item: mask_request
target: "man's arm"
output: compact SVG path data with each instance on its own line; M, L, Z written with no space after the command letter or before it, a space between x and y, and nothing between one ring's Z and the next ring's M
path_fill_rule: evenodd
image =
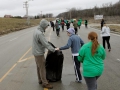
M43 46L49 50L53 52L55 52L55 50L48 42L42 34L40 36L39 34L39 39Z

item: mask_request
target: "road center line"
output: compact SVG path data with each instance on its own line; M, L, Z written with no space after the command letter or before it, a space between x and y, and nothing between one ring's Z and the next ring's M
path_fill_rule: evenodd
M7 72L0 80L1 83L7 75L12 71L17 64L16 62ZM18 62L28 53L31 49L31 48L18 60Z
M17 62L17 63L14 64L8 71L0 80L1 83L7 75L11 72L18 63L19 62L22 62L22 58L26 55L27 55L27 54L32 48L32 47L20 58ZM45 88L44 88L44 90L49 90ZM51 30L50 32L50 36L51 36ZM45 56L47 53L46 51ZM50 37L49 39L50 42ZM15 39L15 38L14 37L14 39ZM13 39L12 38L12 40L13 40Z
M0 80L1 83L2 81L12 70L17 64L17 63L13 65L10 69Z

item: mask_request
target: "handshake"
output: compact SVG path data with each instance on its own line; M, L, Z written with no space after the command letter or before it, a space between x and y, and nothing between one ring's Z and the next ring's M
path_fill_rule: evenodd
M61 50L59 48L55 48L55 50Z

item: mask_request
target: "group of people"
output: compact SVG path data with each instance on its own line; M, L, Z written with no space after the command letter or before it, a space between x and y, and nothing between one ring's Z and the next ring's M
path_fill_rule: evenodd
M55 27L57 36L61 36L59 35L60 29L60 27L62 27L62 31L64 31L64 26L66 26L67 31L70 27L70 25L72 22L74 27L75 33L76 35L78 31L78 27L80 30L80 27L82 23L82 19L79 19L78 21L75 19L71 21L67 20L61 20L63 19L59 20L56 20L55 25L53 21L50 21L51 27L53 28L53 32ZM87 29L87 24L88 24L87 20L85 20L85 26Z
M76 35L76 32L74 28L68 28L67 30L67 34L69 37L68 41L66 45L61 47L53 48L48 42L45 38L44 34L42 33L45 31L49 24L47 20L43 19L40 22L39 28L34 31L33 37L32 52L35 58L36 63L37 67L38 78L38 82L40 85L41 83L44 88L52 89L54 87L50 84L49 84L46 78L45 61L44 55L45 53L45 48L46 48L51 51L54 52L57 50L63 50L71 48L72 56L72 58L74 62L74 67L76 78L75 82L81 83L82 81L82 76L80 70L81 63L82 63L83 71L83 76L86 82L88 89L89 90L97 90L97 79L102 75L104 68L104 60L106 56L105 50L103 46L99 44L98 40L98 36L96 32L90 32L88 35L88 43L85 44L83 40L79 37L81 36ZM56 25L56 28L59 29L59 27L60 26ZM57 23L59 22L57 21L56 21ZM103 31L102 32L103 34Z

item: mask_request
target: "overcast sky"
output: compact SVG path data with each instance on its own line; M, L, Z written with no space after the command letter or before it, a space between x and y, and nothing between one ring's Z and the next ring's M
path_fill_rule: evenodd
M41 14L41 10L42 12L42 14L51 13L53 13L54 17L55 16L62 12L68 11L69 9L75 7L73 8L81 9L92 8L97 5L98 6L102 6L102 4L111 3L113 4L119 1L120 0L33 0L32 2L32 0L28 2L29 4L29 15L34 15ZM23 16L26 14L26 10L27 9L23 8L23 4L25 1L29 1L27 0L0 0L0 17L2 17L6 14L15 16L20 15L18 16Z

